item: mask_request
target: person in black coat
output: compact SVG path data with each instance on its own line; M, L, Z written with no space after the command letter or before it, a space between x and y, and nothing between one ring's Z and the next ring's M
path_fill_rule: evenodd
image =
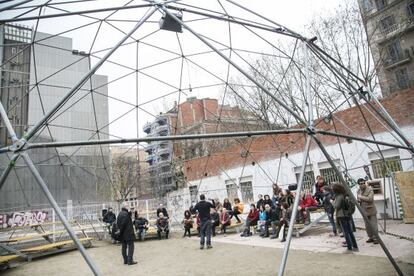
M264 202L262 194L259 194L258 196L258 200L256 206L257 209L260 209L260 206L263 206L264 209L264 207L263 200Z
M134 241L135 237L133 224L132 219L128 211L129 206L124 203L120 212L117 219L117 225L120 231L120 240L122 243L122 255L124 260L124 264L133 265L137 263L137 262L133 260L134 248Z
M325 186L322 188L323 194L324 192L323 197L322 203L323 201L323 206L330 222L333 229L333 232L335 236L337 236L337 232L335 220L334 215L335 210L331 202L331 200L334 200L334 195L331 188L329 186Z
M216 226L217 228L220 224L220 220L218 212L214 209L212 207L211 211L212 227L212 234L214 238L216 235Z
M139 216L138 217L134 222L135 228L138 235L138 239L140 242L145 235L145 233L144 231L148 230L148 225L149 223L147 219L143 217Z
M200 197L200 201L194 206L194 210L198 212L200 220L200 249L204 249L205 240L206 238L207 249L208 249L212 248L211 243L211 225L212 227L211 220L211 210L215 206L209 202L208 203L205 199L205 195L201 193Z

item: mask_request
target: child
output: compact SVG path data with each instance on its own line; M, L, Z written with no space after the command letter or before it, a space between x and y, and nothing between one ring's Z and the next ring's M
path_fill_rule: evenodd
M184 233L183 238L186 237L187 232L189 237L191 238L191 234L190 230L193 226L193 222L191 214L189 210L186 210L184 213L184 218L182 222L183 223L185 232Z

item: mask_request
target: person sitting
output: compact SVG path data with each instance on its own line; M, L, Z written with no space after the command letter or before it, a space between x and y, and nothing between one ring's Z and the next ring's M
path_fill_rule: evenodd
M280 196L279 203L281 206L283 203L287 203L289 206L293 205L294 197L291 193L291 191L287 189L283 190Z
M110 231L112 225L116 220L116 216L114 212L113 214L113 209L110 207L109 207L107 212L106 213L103 217L103 222L107 224L108 229L109 233L111 233L111 229Z
M223 204L223 208L226 209L227 212L231 217L233 213L232 206L228 198L225 198Z
M163 213L163 216L168 219L169 219L169 217L168 213L166 209L163 205L164 204L159 204L159 207L156 212L158 218L159 216L160 215L158 214Z
M275 238L279 236L280 231L282 227L284 227L283 232L283 237L281 241L281 242L285 242L289 224L292 212L292 210L293 206L289 206L286 202L281 205L281 211L282 213L279 221L277 230L274 236L271 237L274 238Z
M314 185L315 192L313 197L317 202L319 206L322 206L323 204L323 199L324 195L323 188L326 184L324 178L324 177L319 175L316 179L316 183Z
M251 236L252 234L250 230L250 226L253 225L257 224L257 222L259 218L259 210L257 209L256 208L255 204L251 204L250 206L250 210L245 222L245 228L242 234L240 235L243 237Z
M220 224L220 219L219 215L215 209L213 208L211 208L210 211L212 223L211 226L213 238L214 237L216 236L216 226L217 228Z
M226 232L226 227L231 225L231 220L230 216L227 211L226 208L223 208L221 213L220 216L221 231L224 235Z
M264 207L267 203L271 208L274 208L275 205L274 204L272 200L271 200L269 195L264 195L264 199L262 204Z
M138 217L134 222L134 225L138 236L138 240L140 241L145 237L145 233L148 229L148 223L149 223L147 219L143 217L139 216Z
M307 191L303 197L298 208L299 211L303 221L304 221L304 224L309 224L310 222L310 211L313 211L317 209L318 208L318 204L316 200L312 197L309 191Z
M182 222L184 226L184 233L183 238L187 236L186 235L188 232L188 237L192 238L191 237L191 228L193 228L193 221L191 212L188 210L187 209L184 213L184 218Z
M238 215L242 214L244 210L244 205L241 203L239 198L235 198L234 201L235 206L233 208L233 215L230 217L234 216L236 218L237 222L237 223L241 223L241 221Z
M169 231L169 222L167 217L164 217L164 215L161 211L157 220L158 221L156 221L158 238L161 239L161 233L164 232L165 232L165 236L167 240L168 239Z
M264 205L260 205L259 212L259 219L257 225L258 232L263 233L264 233L264 231L266 223L266 213Z
M260 236L264 238L269 237L269 226L273 227L272 228L272 236L274 236L275 235L277 226L278 226L279 218L278 210L276 209L272 209L269 204L267 204L265 205L266 215L266 219L265 230Z
M217 212L221 212L221 210L223 207L221 203L217 197L214 201L215 208Z

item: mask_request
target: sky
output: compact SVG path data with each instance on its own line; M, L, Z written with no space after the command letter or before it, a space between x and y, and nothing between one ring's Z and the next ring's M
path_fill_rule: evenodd
M132 39L128 39L125 45L119 48L96 73L108 76L109 111L110 132L114 136L127 138L144 136L142 128L145 123L154 119L154 116L171 108L175 102L183 102L188 97L199 97L222 98L225 90L224 82L237 80L240 76L239 72L231 66L187 30L179 34L163 30L159 31L158 21L162 15L158 10L148 21L134 33L133 37L142 41L138 44ZM73 38L73 48L87 52L92 51L96 57L102 57L108 52L107 48L113 47L136 23L125 20L137 21L145 14L147 8L123 10L111 15L112 12L88 14L88 17L72 16L39 20L38 31L54 34L66 32L62 35ZM261 56L259 53L280 54L263 39L258 38L257 34L269 41L278 45L291 38L260 30L255 30L257 35L242 26L233 24L229 27L228 23L191 14L184 11L183 18L194 31L204 36L215 47L245 70L249 70L249 64ZM311 38L312 34L306 34L306 26L316 16L326 16L342 1L336 0L277 0L237 0L238 3L294 31ZM226 1L206 0L204 1L178 1L220 12L224 10L233 16L269 25L270 23L239 8ZM122 5L131 1L108 1L104 0L58 6L63 9L73 11ZM108 21L101 24L95 19L110 16ZM42 14L61 12L48 7ZM29 26L35 26L36 20L20 22ZM2 19L10 17L12 13L3 13L0 17ZM225 48L230 46L238 51L238 55ZM91 24L74 31L66 31L86 24ZM147 3L140 1L132 1L129 5ZM36 15L37 11L24 16ZM92 64L98 60L92 57ZM137 113L135 107L138 103L139 108ZM197 7L187 7L197 11ZM134 71L139 67L139 74ZM180 57L185 54L186 60Z

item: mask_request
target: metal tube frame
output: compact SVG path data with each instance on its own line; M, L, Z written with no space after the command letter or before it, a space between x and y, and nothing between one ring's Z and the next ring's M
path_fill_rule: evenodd
M392 118L383 107L372 92L368 92L380 110L373 106L364 95L360 95L386 123L403 139L407 146L398 146L393 144L314 129L313 125L312 98L310 86L309 67L306 68L308 109L308 121L306 122L282 101L278 99L250 75L234 62L223 54L205 39L167 10L165 4L172 1L160 2L150 1L150 4L98 9L59 14L1 20L0 23L36 19L40 19L114 10L148 7L152 7L149 11L125 37L119 42L86 75L63 97L61 101L19 140L16 135L2 105L0 105L0 112L13 141L13 146L6 148L0 149L0 153L10 151L15 153L0 178L0 189L17 160L21 155L52 206L58 214L69 234L81 252L86 261L95 275L100 275L97 268L67 221L32 161L25 151L34 148L59 147L79 145L91 145L121 143L133 143L169 140L221 138L228 137L270 135L296 133L304 133L306 137L306 143L304 151L301 174L299 178L298 189L299 194L295 199L288 234L288 240L285 246L279 271L279 275L283 275L288 255L293 228L293 224L297 214L297 210L312 139L315 141L334 170L353 201L367 223L368 227L372 227L364 211L359 204L341 173L321 142L315 134L329 135L410 150L414 152L412 145ZM26 142L67 102L109 57L112 53L122 45L157 9L166 13L235 68L293 116L307 128L300 129L292 129L265 131L225 133L156 137L129 139L115 139L87 141L47 143L30 143ZM308 48L323 55L317 55L318 59L323 59L330 70L337 70L327 59L335 60L329 55L304 37L286 28L281 30L268 28L233 19L227 19L209 14L204 14L213 18L238 24L247 25L286 35L295 37L305 42L306 50L306 58L308 58ZM399 275L403 275L400 269L378 234L377 238L382 248ZM246 8L230 0L227 1L280 27L281 25ZM339 73L342 79L346 82L349 89L356 89L349 82L344 75ZM177 7L169 6L167 8L185 10Z

